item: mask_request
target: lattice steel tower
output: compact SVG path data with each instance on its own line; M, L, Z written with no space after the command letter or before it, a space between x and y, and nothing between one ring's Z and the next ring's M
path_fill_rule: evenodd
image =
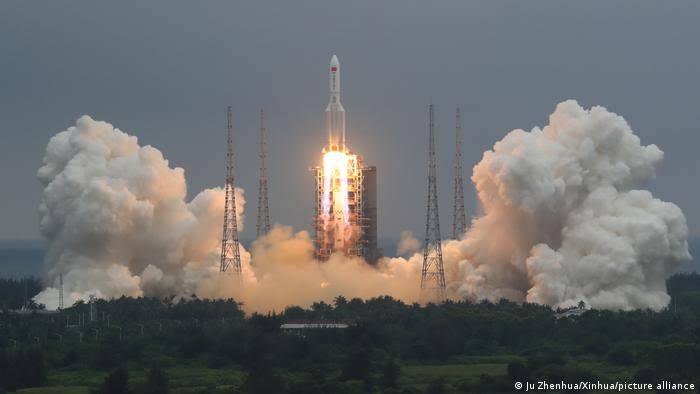
M266 133L267 131L264 125L264 112L262 108L260 111L260 170L259 179L258 202L258 206L256 232L258 238L266 234L270 231L269 207L268 196L268 181L266 164L267 146Z
M58 309L61 310L64 308L64 301L63 282L63 273L59 274L59 304Z
M227 272L230 268L236 276L240 276L241 272L241 267L238 232L234 183L234 168L232 136L232 114L230 105L227 109L227 154L225 192L225 205L220 268L220 272Z
M97 304L96 306L97 299L94 295L90 295L89 298L89 321L92 322L97 321Z
M462 150L461 127L461 122L460 109L456 108L456 125L455 129L456 133L455 150L454 177L453 213L452 232L452 239L460 239L466 229L466 217L464 203L463 170L462 167Z
M437 187L437 177L436 162L434 120L434 106L430 103L429 110L429 149L428 172L428 192L425 245L422 270L421 283L421 292L420 297L422 301L440 303L445 300L445 280L442 253L439 221Z

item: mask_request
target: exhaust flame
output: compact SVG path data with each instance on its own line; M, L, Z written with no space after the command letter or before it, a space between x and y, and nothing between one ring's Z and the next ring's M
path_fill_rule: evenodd
M326 260L334 252L341 252L347 255L361 255L359 240L361 230L360 226L361 220L360 216L362 188L361 158L345 149L338 150L328 147L323 150L321 167L316 167L317 197L317 225L316 229L317 257L321 260Z
M323 209L322 214L325 223L327 224L333 209L333 216L337 219L342 216L342 222L346 227L349 223L348 182L348 156L343 152L332 151L324 153L323 160L324 189L322 205Z

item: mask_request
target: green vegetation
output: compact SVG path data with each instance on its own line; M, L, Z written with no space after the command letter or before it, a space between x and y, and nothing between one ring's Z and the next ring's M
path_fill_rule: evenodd
M0 278L0 309L18 309L24 306L30 308L37 308L40 307L32 302L32 298L41 291L42 287L41 281L35 277L24 278L25 279Z
M0 388L25 393L427 393L510 392L515 381L540 380L572 382L582 380L609 382L620 380L657 383L662 380L697 383L700 372L700 275L676 275L668 282L673 301L668 310L618 312L590 310L578 316L557 319L555 310L535 304L450 302L422 307L383 297L368 300L336 298L333 304L316 303L307 309L292 306L281 313L245 315L233 300L126 298L96 301L96 313L90 322L90 305L80 302L58 314L47 314L39 309L29 314L17 314L5 309L0 317ZM342 321L351 325L346 329L314 329L299 333L281 332L280 324L292 321Z

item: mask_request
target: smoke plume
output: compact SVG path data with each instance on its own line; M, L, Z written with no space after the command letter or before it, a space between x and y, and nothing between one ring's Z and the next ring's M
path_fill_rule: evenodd
M360 259L335 255L322 264L313 259L313 244L308 233L279 225L253 243L250 252L241 247L243 281L218 272L224 196L221 188L204 190L187 203L184 169L171 167L159 150L149 146L140 147L136 139L106 123L82 116L75 125L51 138L38 176L44 187L40 209L40 230L50 243L46 259L46 289L35 298L52 309L58 305L58 277L62 274L67 305L93 294L99 297L137 296L232 297L242 302L246 311L280 310L289 305L307 306L319 300L330 301L337 296L368 298L387 294L411 303L417 300L422 260L419 241L409 232L403 232L397 252L412 257L383 258L375 268ZM583 301L592 307L609 309L662 308L669 302L664 280L679 263L690 258L687 247L687 225L679 207L654 198L648 191L633 189L651 180L663 154L655 145L643 146L623 118L598 106L586 111L573 100L560 103L543 129L512 131L488 151L474 168L473 179L483 211L462 239L442 243L449 298L496 301L501 298L565 307ZM236 188L238 223L243 226L244 193Z
M463 276L458 295L493 300L504 298L565 307L583 301L594 308L623 309L646 308L661 309L669 302L664 280L679 263L690 258L687 245L687 228L684 216L676 205L656 199L648 191L632 189L652 179L664 153L655 145L643 146L623 118L598 106L586 111L573 100L559 103L544 129L535 128L529 132L515 129L494 145L474 168L472 179L485 214L474 221L460 247L464 260L459 263Z
M293 233L290 227L275 226L269 235L254 242L252 255L242 247L241 254L244 279L242 285L231 277L218 272L224 197L222 188L204 190L190 202L186 202L186 183L183 168L171 168L161 152L150 146L139 147L137 139L106 123L83 116L69 129L59 133L50 140L38 177L44 187L40 209L40 230L49 243L46 259L46 281L50 286L36 297L36 301L54 309L58 304L58 277L63 274L64 290L67 305L91 295L107 298L123 296L175 296L233 297L243 302L246 310L279 310L291 304L307 305L320 300L330 301L338 295L367 298L380 294L390 294L403 299L412 300L417 271L406 267L392 268L397 264L388 259L379 270L370 267L361 260L335 256L327 263L320 265L313 258L313 244L307 232ZM243 225L244 199L243 190L236 187L236 196L239 230Z
M397 255L401 256L410 255L415 253L419 251L421 247L421 241L416 238L410 230L406 230L401 232L401 237L398 244L397 249Z

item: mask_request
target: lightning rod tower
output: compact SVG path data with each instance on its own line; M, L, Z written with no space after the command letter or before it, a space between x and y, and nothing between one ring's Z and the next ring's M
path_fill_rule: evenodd
M455 132L456 136L455 145L454 182L453 209L452 236L453 239L460 239L466 229L466 217L464 205L463 168L462 170L462 149L461 126L461 120L460 109L456 108L456 121Z
M59 302L58 309L61 310L64 308L64 300L63 281L63 274L59 274Z
M96 306L97 299L94 295L90 295L89 298L89 322L93 322L97 320L97 304Z
M268 194L268 182L266 162L267 150L267 131L264 122L264 111L262 108L260 111L260 171L259 178L258 201L258 206L256 232L258 238L266 234L270 231L269 207Z
M232 117L231 106L227 107L227 143L225 197L225 204L220 269L221 272L230 272L231 269L236 276L240 276L241 272L241 267L238 232L234 184L234 168L232 136Z
M428 172L428 194L426 224L425 249L424 248L421 282L421 292L420 296L422 301L440 303L445 300L445 281L439 221L437 187L437 177L436 162L434 120L434 106L430 103L429 110L429 149Z

